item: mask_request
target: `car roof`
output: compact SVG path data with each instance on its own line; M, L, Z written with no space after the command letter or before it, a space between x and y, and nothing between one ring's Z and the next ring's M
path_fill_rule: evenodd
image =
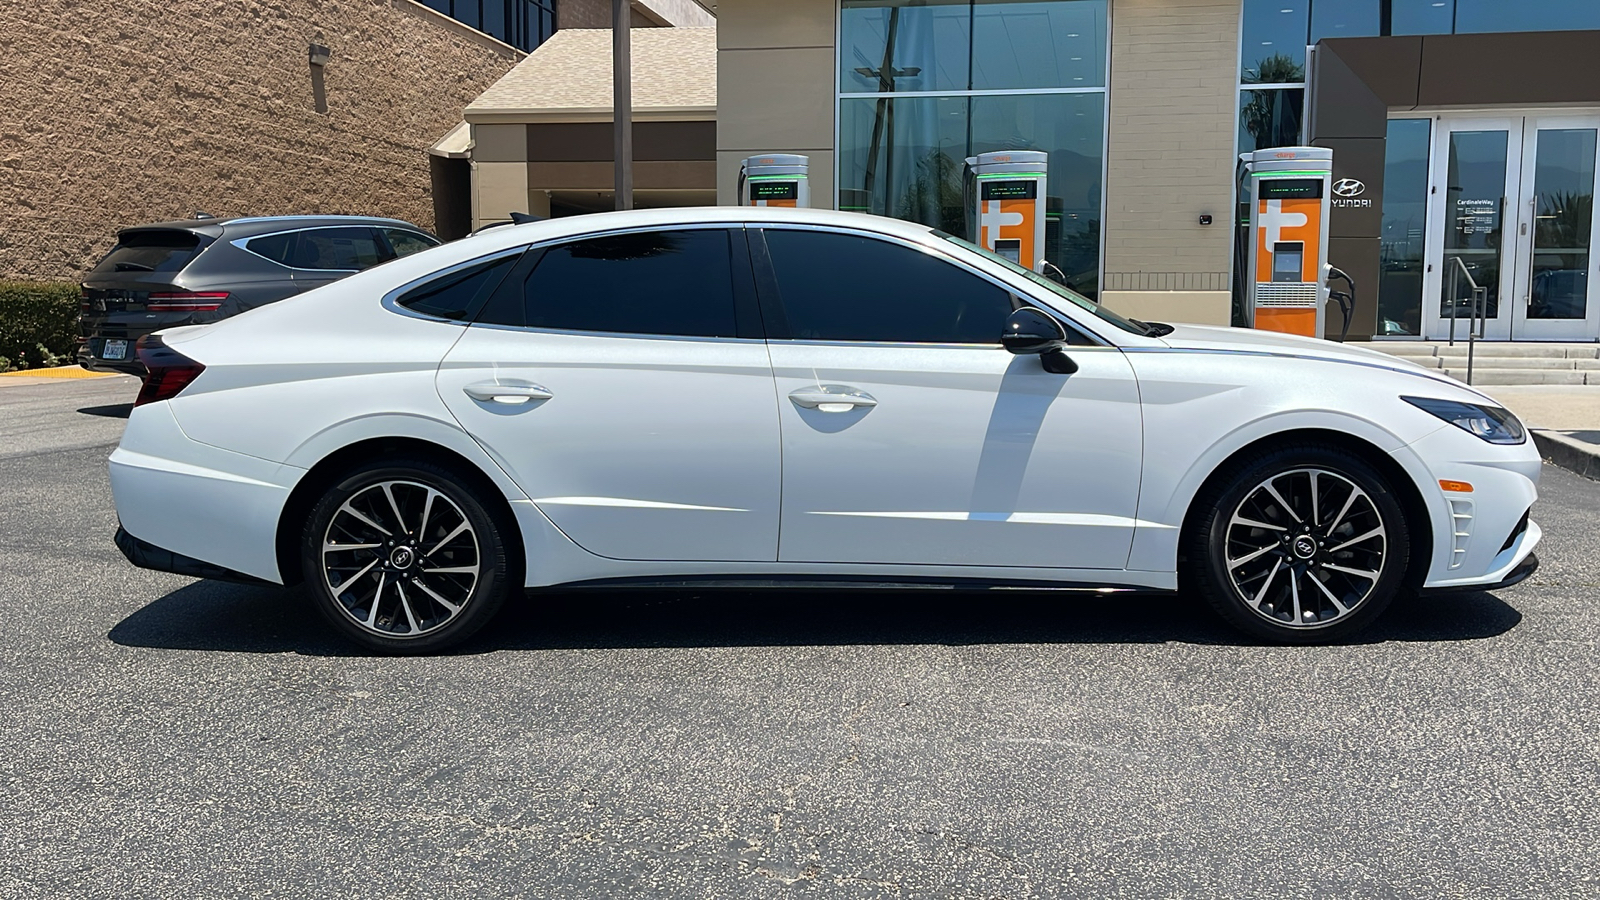
M225 233L241 237L301 228L346 225L377 225L402 227L418 231L426 231L413 223L391 218L344 215L285 215L271 216L214 218L210 217L173 220L128 227L119 230L119 234L148 230L185 230L216 237Z
M542 220L537 222L505 225L484 230L450 243L467 257L531 243L617 230L702 224L787 224L863 230L915 239L925 238L933 229L926 225L869 214L818 209L791 209L767 207L703 206L594 213Z

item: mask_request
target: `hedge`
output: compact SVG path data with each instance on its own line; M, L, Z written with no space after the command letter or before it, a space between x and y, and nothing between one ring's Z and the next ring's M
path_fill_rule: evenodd
M73 363L75 340L79 333L80 289L75 283L37 283L0 281L0 371Z

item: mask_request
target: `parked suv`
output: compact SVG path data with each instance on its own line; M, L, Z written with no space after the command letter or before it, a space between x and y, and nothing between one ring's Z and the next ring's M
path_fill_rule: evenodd
M400 220L349 216L286 216L223 219L201 218L160 223L122 229L116 245L84 279L78 362L87 369L144 375L144 368L133 351L136 340L145 334L169 327L210 323L332 282L374 265L438 245L441 240L414 225Z

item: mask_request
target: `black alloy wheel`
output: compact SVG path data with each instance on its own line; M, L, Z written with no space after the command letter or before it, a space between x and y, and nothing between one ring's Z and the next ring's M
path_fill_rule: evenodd
M437 652L465 640L493 618L513 585L505 536L513 533L477 499L474 486L452 470L426 460L385 460L355 469L331 487L313 509L302 538L302 566L305 582L319 611L344 636L372 650L399 655Z
M1197 501L1202 516L1184 542L1184 582L1200 592L1227 621L1246 632L1281 643L1323 643L1343 638L1366 627L1385 610L1404 586L1412 552L1408 523L1384 476L1364 461L1339 448L1312 444L1273 449L1238 463Z

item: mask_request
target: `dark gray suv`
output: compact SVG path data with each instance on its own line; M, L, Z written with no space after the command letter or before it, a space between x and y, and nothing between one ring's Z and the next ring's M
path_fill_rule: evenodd
M414 225L400 220L347 216L286 216L224 219L198 218L127 228L119 232L117 244L84 279L78 363L87 369L144 375L133 348L139 337L164 328L211 322L318 287L377 264L438 245L439 239Z

